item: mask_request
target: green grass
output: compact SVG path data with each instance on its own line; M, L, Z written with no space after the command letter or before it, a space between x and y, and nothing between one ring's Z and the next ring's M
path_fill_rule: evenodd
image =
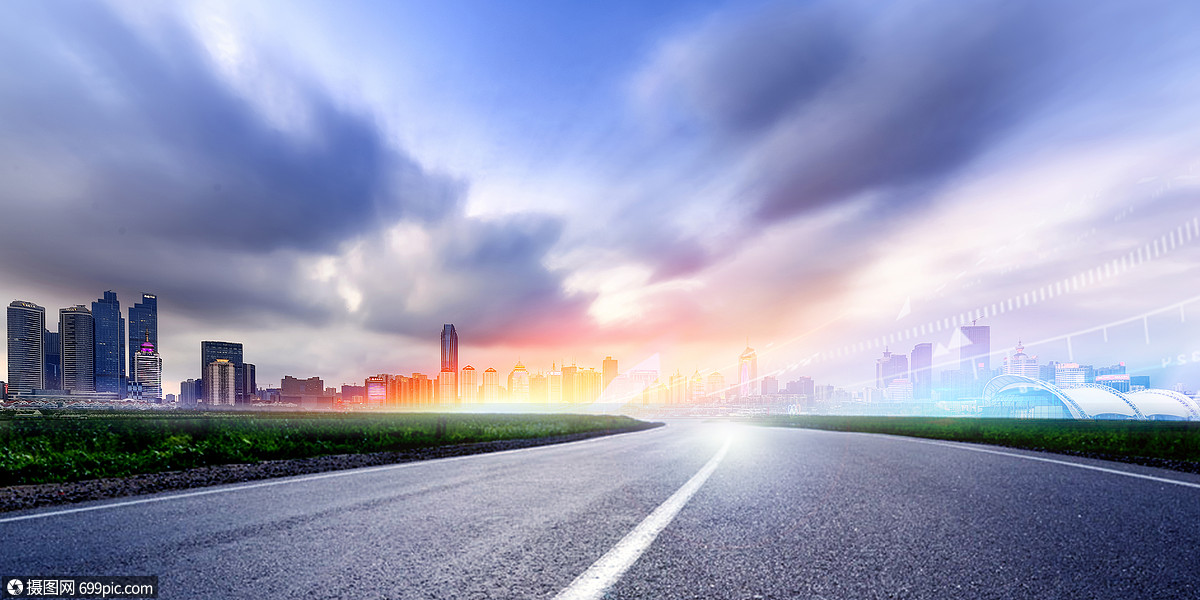
M1200 422L1140 421L1025 420L1007 419L841 416L780 416L750 419L746 422L760 425L794 427L825 430L877 433L978 443L1055 452L1084 453L1107 457L1135 457L1200 462Z
M414 414L211 413L74 413L46 411L43 417L21 418L8 413L0 417L0 486L58 482L166 471L217 464L252 463L264 460L389 451L455 444L526 438L538 438L601 430L647 427L651 425L628 417L576 415Z

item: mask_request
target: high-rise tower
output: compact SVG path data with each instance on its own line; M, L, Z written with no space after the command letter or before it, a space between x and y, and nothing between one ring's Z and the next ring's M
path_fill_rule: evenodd
M60 309L59 331L62 348L62 380L63 389L70 392L95 392L94 373L94 319L89 309L84 304L72 307Z
M44 347L45 321L45 308L30 302L15 300L9 304L7 311L7 339L8 385L9 395L28 394L34 389L45 389L45 351Z
M94 339L95 387L96 391L116 393L123 397L125 393L126 367L124 358L125 352L125 321L120 309L120 305L115 293L111 291L105 291L102 298L92 303L91 310L95 325Z
M742 398L758 395L757 388L757 356L755 350L747 345L747 347L739 357L738 366L738 395Z
M990 326L969 325L960 328L964 338L963 344L960 348L960 369L965 377L976 380L989 379L991 375L990 364Z
M128 335L129 363L127 372L131 378L135 367L134 360L136 353L132 349L139 348L143 342L148 341L153 344L156 349L159 347L157 323L157 299L155 295L143 292L141 302L130 307L128 311Z
M447 381L441 382L447 391L452 390L458 390L459 363L458 358L458 336L453 324L444 324L443 330L441 334L441 372L446 374L438 377L449 377ZM458 398L442 398L442 403L454 403Z
M231 363L234 369L234 402L238 404L243 403L246 397L244 391L243 344L219 341L201 341L201 373L206 374L211 363L219 359L223 359ZM204 398L210 398L207 391L208 379L202 375L202 392ZM217 373L224 378L223 366Z
M933 350L932 343L925 342L915 345L910 356L910 379L912 383L914 399L927 399L931 398L932 382L932 362Z

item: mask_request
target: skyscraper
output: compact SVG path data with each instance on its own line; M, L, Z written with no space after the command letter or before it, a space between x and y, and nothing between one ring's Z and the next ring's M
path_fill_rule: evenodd
M148 341L152 343L156 349L159 348L157 322L157 300L155 294L143 293L141 302L135 304L129 308L128 329L128 343L126 347L130 349L129 356L128 374L131 378L135 369L134 360L136 353L132 350L140 347L143 342Z
M509 374L507 383L510 401L516 403L526 403L530 401L530 379L529 374L525 366L519 360Z
M724 401L726 392L725 389L725 377L719 372L714 372L708 375L706 385L706 399L711 402Z
M476 370L470 365L466 365L461 372L461 383L459 387L459 393L462 402L466 404L476 404L479 400L479 385L477 378Z
M876 370L876 375L877 379L876 388L881 389L887 389L893 379L908 379L908 360L906 356L902 354L894 354L885 349L881 358L877 359Z
M498 372L493 368L490 367L484 371L482 379L482 401L485 403L494 403L499 401L499 385Z
M565 403L572 403L580 401L577 395L577 389L576 374L578 370L577 366L573 364L569 367L565 366L560 369L561 383L561 401Z
M235 369L234 382L234 393L235 403L240 403L244 401L243 390L244 381L243 364L243 344L219 341L201 341L201 372L204 373L208 365L218 359L224 359L231 363ZM205 377L203 386L208 384ZM207 390L203 397L208 398Z
M111 291L105 291L102 298L92 303L91 310L95 325L94 341L95 379L95 391L117 393L120 397L124 397L126 376L125 353L125 321L120 309L120 305L115 293ZM141 346L130 345L130 348L137 348ZM143 398L147 391L143 388Z
M758 395L757 384L757 358L755 350L747 345L747 347L739 357L738 366L738 395L742 398L747 398L751 396Z
M204 402L209 406L231 406L235 405L236 389L236 367L229 359L218 358L206 365L203 374Z
M44 361L45 383L44 389L51 390L62 390L62 372L61 337L59 333L46 330L44 334Z
M61 338L63 371L63 389L72 392L94 392L94 321L90 311L84 304L72 307L60 309L59 333Z
M610 356L606 356L602 363L602 390L606 390L619 373L618 370L618 361Z
M256 368L254 364L243 362L242 379L242 404L250 404L257 393Z
M141 384L141 398L147 401L158 402L162 401L162 387L161 383L162 365L162 360L153 344L149 342L143 342L135 355L135 382Z
M447 368L443 368L440 372L437 379L437 392L438 402L443 405L452 405L458 403L457 384L457 374Z
M932 343L920 343L914 346L910 358L910 378L913 388L913 396L917 399L931 399L932 383L932 360L933 352Z
M45 389L45 308L30 302L15 300L10 303L7 312L7 333L8 395L29 394L33 389Z
M441 371L449 371L451 380L445 385L452 385L454 389L458 389L457 378L459 370L458 336L453 324L444 324L443 330L441 334ZM442 402L451 402L458 399L443 399Z
M960 330L964 337L964 341L960 349L960 368L967 379L984 380L989 379L991 375L990 364L990 326L983 326L971 325L961 327Z

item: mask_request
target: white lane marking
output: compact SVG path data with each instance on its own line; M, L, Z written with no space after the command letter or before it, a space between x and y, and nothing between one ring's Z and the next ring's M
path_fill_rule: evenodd
M730 448L732 440L727 440L717 453L695 475L588 569L574 580L570 585L555 596L555 600L588 600L600 598L639 558L715 470Z
M888 436L901 440L986 453L1012 457L1073 467L1170 484L1200 489L1200 483L1196 483L1137 473L1061 460L982 448L960 443L952 443L899 436Z
M77 513L200 496L318 480L337 477L355 475L484 457L496 456L526 451L572 446L611 439L621 434L616 434L560 443L514 449L416 461L371 467L356 468L311 475L271 480L229 487L212 488L182 493L150 497L104 504L0 518L0 524ZM666 430L664 426L651 429L625 433L637 433Z

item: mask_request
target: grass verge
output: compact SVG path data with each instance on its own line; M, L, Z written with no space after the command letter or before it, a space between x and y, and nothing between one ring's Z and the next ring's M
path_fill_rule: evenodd
M52 483L170 471L213 465L255 463L266 460L306 458L326 455L389 452L449 445L558 436L597 431L627 431L648 428L655 425L622 416L590 415L471 414L201 413L146 414L142 413L49 413L33 418L0 416L0 486Z
M1196 472L1200 469L1188 468L1187 463L1200 468L1200 423L1176 421L1109 421L903 417L813 416L779 416L748 419L744 422L760 425L887 434L986 444L1151 464Z

